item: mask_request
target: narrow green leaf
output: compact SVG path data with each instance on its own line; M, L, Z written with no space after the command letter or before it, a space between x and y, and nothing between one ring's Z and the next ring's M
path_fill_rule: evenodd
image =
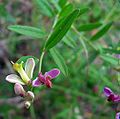
M58 3L61 8L65 6L67 2L67 0L59 0L59 2Z
M64 7L63 8L59 14L59 19L62 18L63 18L69 15L73 10L73 5L70 3L68 4Z
M17 60L17 63L21 63L23 60L24 64L26 62L28 58L33 58L34 59L36 64L39 62L39 59L33 56L22 56L21 58Z
M0 6L0 13L1 17L6 17L8 13L7 12L5 8L5 5L1 3Z
M80 67L80 69L84 68L85 67L89 64L90 65L93 61L94 63L94 61L97 57L99 54L99 52L97 51L93 51L89 54L91 55L87 58L89 59L83 60L83 62Z
M56 48L52 48L51 50L50 48L50 53L55 62L58 66L62 72L63 74L67 76L68 74L68 70L67 65L66 65L64 60L62 56L58 51Z
M69 14L73 12L73 5L69 3L70 4L68 4L65 6L64 7L59 14L57 23L55 24L54 29L55 30L57 28L59 28L61 24Z
M52 7L47 0L36 0L34 1L42 13L46 15L47 16L51 17L55 14L54 13L52 9Z
M87 7L85 8L80 9L80 11L78 17L83 14L89 11L89 8Z
M54 10L56 14L59 10L60 11L61 8L58 3L58 0L50 0L49 2L53 5L55 10Z
M113 65L118 65L118 59L114 57L113 57L110 55L105 55L103 54L99 56L105 61Z
M89 24L84 24L80 26L79 26L78 30L81 31L89 31L97 28L101 26L103 24L99 23L91 23Z
M73 41L73 37L72 39L67 33L66 35L63 39L62 41L68 46L72 48L75 48L77 46L74 40Z
M53 47L59 42L60 42L61 39L65 36L67 32L70 28L72 24L77 17L79 13L79 10L77 9L75 10L63 20L60 22L59 27L55 28L55 29L51 35L48 39L45 46L45 49L48 50Z
M109 30L112 25L112 22L111 22L107 24L102 28L93 36L92 37L90 40L90 41L94 41L99 39L100 38Z
M113 49L109 48L103 48L103 52L106 53L114 54L112 53L116 54L120 54L120 50L115 49L111 48Z
M23 35L30 36L36 38L41 38L45 36L45 31L44 33L41 29L33 27L27 26L16 25L12 25L8 27L8 29L21 34Z

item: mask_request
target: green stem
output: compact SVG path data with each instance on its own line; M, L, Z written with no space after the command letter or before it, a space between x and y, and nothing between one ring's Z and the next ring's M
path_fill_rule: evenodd
M39 68L39 72L41 72L42 67L42 63L45 52L45 46L47 42L47 41L49 38L51 34L56 23L57 19L58 16L57 16L54 21L53 26L51 30L50 34L49 34L44 46L43 51L40 57Z
M86 45L83 40L80 33L79 34L79 30L78 32L77 30L73 25L72 28L74 31L79 37L79 39L81 43L82 44L84 49L85 49L86 56L88 59L88 53Z
M34 108L33 103L30 107L30 112L32 119L36 119L35 111Z
M41 72L42 67L42 63L45 52L44 49L40 57L39 68L39 72Z
M109 13L106 17L104 21L104 23L108 22L109 20L110 18L111 20L111 17L114 13L116 10L116 6L115 4Z
M119 86L120 86L120 73L118 71L117 75L118 77L117 76L118 80L117 78ZM118 57L118 67L120 64L120 59Z

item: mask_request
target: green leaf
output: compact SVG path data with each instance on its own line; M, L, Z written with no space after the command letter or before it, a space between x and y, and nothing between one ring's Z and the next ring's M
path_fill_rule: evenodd
M71 4L67 4L61 11L59 14L59 19L62 18L63 18L69 15L73 10L73 5Z
M67 34L66 34L62 40L64 43L66 45L71 48L75 48L77 46L76 42L76 38L72 36L74 36L74 31L70 30L69 30Z
M47 16L52 17L54 14L52 7L47 0L36 0L34 1L40 10L41 12Z
M87 7L85 8L80 9L80 11L78 17L83 14L89 11L89 8Z
M65 6L67 2L67 0L59 0L59 2L58 3L61 8Z
M24 64L26 62L28 58L33 58L35 60L35 64L37 64L39 61L39 59L33 56L22 56L21 58L17 60L17 63L21 63L23 60Z
M58 26L60 27L55 28L53 32L48 39L45 45L45 49L48 50L53 47L59 42L60 42L61 39L65 36L67 32L70 28L72 24L77 17L79 13L79 10L77 9L75 10L63 20L60 22Z
M89 23L91 24L86 24L79 26L78 30L81 31L89 31L97 28L101 26L103 24L99 23Z
M110 55L105 55L103 54L99 56L105 61L113 65L118 65L118 59L113 57Z
M54 31L55 29L61 27L58 25L61 25L62 21L71 13L73 12L73 5L71 4L69 4L65 6L64 7L61 11L58 16L58 20L54 27Z
M68 46L72 48L75 48L77 46L75 42L72 38L67 35L63 38L63 42Z
M21 34L23 35L30 36L36 38L41 38L45 36L45 31L44 33L41 29L33 27L27 26L16 25L12 25L8 27L8 29Z
M56 48L52 48L51 50L50 48L50 54L51 54L53 59L54 59L55 62L58 66L62 72L63 74L67 76L68 74L68 70L67 65L66 65L64 60L62 56L58 51Z
M0 13L1 17L6 17L7 16L7 12L5 8L5 5L4 4L0 4Z
M103 48L103 52L106 53L114 54L112 53L116 54L120 54L120 50L115 49L111 48L113 49L109 48Z
M97 57L99 54L99 52L94 50L95 51L90 52L89 54L90 54L88 58L89 59L83 60L83 62L80 67L80 69L82 69L87 66L87 65L93 63L91 62L95 62L94 61Z
M105 27L102 28L93 36L92 37L90 40L90 41L94 41L99 39L100 38L109 30L112 25L113 22L111 22L109 23L103 26Z

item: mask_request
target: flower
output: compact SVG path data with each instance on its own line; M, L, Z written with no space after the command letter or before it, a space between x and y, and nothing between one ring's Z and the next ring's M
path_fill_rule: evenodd
M6 77L6 80L11 83L18 83L24 85L29 85L31 82L32 76L33 78L33 73L35 66L35 62L33 58L29 58L29 60L28 58L25 64L25 69L23 69L23 62L19 63L21 64L15 63L13 63L13 69L18 72L20 76L19 76L15 74L11 74Z
M31 105L32 101L33 103L34 97L35 97L33 92L29 91L26 93L25 100L25 107L28 109Z
M104 93L105 95L108 99L108 101L116 102L120 102L120 95L114 94L110 88L106 87L104 89Z
M25 97L26 93L21 84L17 83L14 85L14 90L16 95L18 95L22 97Z
M28 109L33 101L35 97L33 92L32 91L28 91L26 92L22 86L21 84L17 83L16 83L14 87L14 92L15 90L16 95L18 95L24 98L25 102L25 107Z
M21 84L17 83L16 83L14 87L15 94L25 98L25 100L29 101L33 101L34 97L35 97L33 92L29 91L26 92L24 89Z
M42 76L42 72L39 73L37 78L32 82L32 85L35 87L37 87L43 84L47 86L49 88L53 87L52 86L52 84L51 80L55 78L60 74L60 70L56 68L53 69L47 72L43 75Z
M119 112L117 113L116 114L116 119L120 119L120 112Z

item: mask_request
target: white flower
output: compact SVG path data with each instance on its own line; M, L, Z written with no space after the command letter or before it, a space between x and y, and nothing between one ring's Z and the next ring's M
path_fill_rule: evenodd
M15 63L13 63L13 69L18 72L20 76L19 76L15 74L11 74L6 77L6 80L11 83L18 83L22 85L29 85L30 82L31 84L31 80L33 76L33 72L35 67L35 62L33 58L29 58L29 60L28 58L25 64L25 69L23 69L23 62L19 63L21 64Z

